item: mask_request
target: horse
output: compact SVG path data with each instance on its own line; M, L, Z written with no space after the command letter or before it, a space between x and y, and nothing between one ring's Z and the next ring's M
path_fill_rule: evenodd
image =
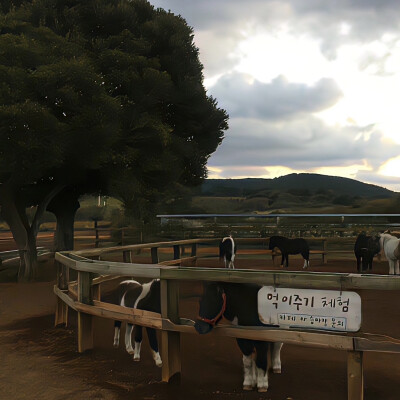
M400 239L387 233L379 234L380 239L379 241L381 250L385 255L389 263L389 274L394 275L399 275L400 273L399 267L400 251Z
M237 248L233 239L231 235L230 236L223 238L219 244L219 256L220 260L224 259L225 268L229 268L234 269L234 260Z
M118 296L118 304L122 306L127 307L160 313L161 312L160 291L160 280L156 280L143 284L133 280L122 281L114 292L114 296ZM142 326L127 323L125 334L125 346L126 350L129 354L133 354L133 361L140 361L140 356L142 337ZM147 327L146 329L153 358L157 367L162 367L162 361L159 353L156 329ZM114 321L114 347L119 347L121 321ZM134 331L135 346L133 349L131 338L133 329Z
M234 324L244 326L262 326L258 313L257 293L262 286L251 284L225 283L213 283L205 284L203 296L200 301L199 315L196 320L194 325L196 330L199 334L208 334L213 328L224 317ZM268 363L267 361L268 349L271 353L272 367L273 373L281 373L281 363L280 354L282 343L275 343L255 340L243 339L236 339L239 347L243 355L242 358L244 370L243 390L251 390L255 387L261 392L266 392L268 388ZM255 350L255 359L252 357Z
M309 267L309 246L306 240L302 238L297 238L291 239L281 236L271 236L269 242L269 250L272 250L277 247L280 251L282 255L281 263L281 267L285 266L287 268L289 264L289 254L301 254L304 259L303 269Z
M357 271L360 272L368 270L372 270L372 264L374 256L380 253L381 248L380 245L380 236L368 236L363 232L358 235L354 247L354 252L357 262Z

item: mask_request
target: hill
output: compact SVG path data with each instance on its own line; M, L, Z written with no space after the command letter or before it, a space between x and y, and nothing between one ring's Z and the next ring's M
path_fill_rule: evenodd
M272 179L251 178L241 179L207 179L203 184L201 188L201 196L249 196L256 197L265 195L269 192L275 191L284 192L299 196L303 195L322 194L330 194L335 197L342 196L358 197L371 199L388 198L395 196L397 193L376 185L368 184L353 179L317 174L300 173L302 174L292 174Z

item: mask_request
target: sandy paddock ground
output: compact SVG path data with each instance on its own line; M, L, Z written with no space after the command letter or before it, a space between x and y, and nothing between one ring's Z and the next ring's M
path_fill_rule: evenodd
M76 328L76 315L71 311L69 327L53 327L55 303L52 275L46 281L30 284L0 283L0 399L39 399L43 400L86 399L133 399L137 400L162 399L232 399L311 400L315 399L334 400L347 398L346 363L346 352L316 349L285 344L282 350L282 375L270 374L268 393L246 392L242 391L242 368L241 355L234 339L184 334L181 341L182 361L182 376L180 384L161 384L161 370L153 364L146 337L142 347L142 359L140 363L134 362L121 345L119 349L113 349L113 321L95 318L95 348L83 354L77 353ZM365 398L371 400L398 400L400 396L400 355L376 353L364 353ZM400 338L400 293L379 291L361 291L363 314L363 331L384 334ZM192 318L196 317L201 286L197 283L182 283L181 288L181 316ZM321 264L318 257L311 260L311 271L355 272L355 259L330 260L326 266ZM276 269L270 260L246 259L237 255L236 268ZM291 260L290 270L301 270L302 260L296 257ZM376 263L375 273L387 273L387 262ZM202 266L215 266L217 259L201 261Z

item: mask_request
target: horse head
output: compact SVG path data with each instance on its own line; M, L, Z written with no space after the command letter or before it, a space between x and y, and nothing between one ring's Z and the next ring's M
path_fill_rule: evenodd
M269 250L273 250L276 247L278 247L279 241L277 236L271 236L269 240Z
M380 245L381 239L379 235L377 236L371 236L368 240L368 249L372 255L376 255L380 253L381 251L381 243Z
M217 283L204 284L204 292L199 302L199 313L194 326L197 332L201 334L209 333L213 328L222 318L226 308L226 295L222 287Z

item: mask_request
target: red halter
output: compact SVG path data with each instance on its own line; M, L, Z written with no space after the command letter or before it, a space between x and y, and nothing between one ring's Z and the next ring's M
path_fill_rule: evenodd
M223 291L222 296L223 302L222 307L220 311L214 318L210 319L203 317L198 316L197 320L198 319L209 324L213 326L215 326L218 321L223 315L226 309L226 295Z

